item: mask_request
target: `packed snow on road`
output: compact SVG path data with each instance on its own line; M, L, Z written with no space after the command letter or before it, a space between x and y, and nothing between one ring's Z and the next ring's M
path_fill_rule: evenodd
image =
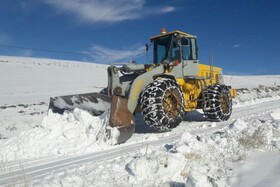
M280 75L268 76L239 76L231 75L225 76L225 83L238 89L238 96L234 101L232 117L227 122L215 122L205 121L203 114L199 110L186 114L182 123L170 132L158 133L147 127L140 114L136 115L136 131L130 140L120 145L115 144L115 138L118 134L117 130L108 128L108 110L100 116L93 116L85 110L76 109L72 112L66 112L62 115L53 113L48 110L49 97L54 96L99 91L107 85L106 65L45 59L0 56L0 84L3 85L0 94L0 185L25 186L204 186L280 186L279 172L280 128ZM108 134L108 130L113 133Z

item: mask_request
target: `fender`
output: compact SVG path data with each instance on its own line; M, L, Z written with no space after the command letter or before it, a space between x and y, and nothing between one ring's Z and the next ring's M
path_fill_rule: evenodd
M147 85L151 83L156 79L160 77L163 77L172 79L176 80L174 76L169 74L165 74L163 65L161 65L139 76L134 80L130 89L130 91L128 99L128 110L132 113L134 113L136 108L138 104L138 100L142 91L144 90Z

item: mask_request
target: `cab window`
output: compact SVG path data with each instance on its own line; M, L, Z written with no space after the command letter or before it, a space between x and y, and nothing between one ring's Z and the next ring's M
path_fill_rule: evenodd
M189 60L190 56L190 51L189 40L186 38L182 38L181 40L182 58L185 60Z
M197 50L197 43L195 38L192 38L190 39L191 43L191 51L192 51L191 55L191 59L193 60L197 60L198 59Z

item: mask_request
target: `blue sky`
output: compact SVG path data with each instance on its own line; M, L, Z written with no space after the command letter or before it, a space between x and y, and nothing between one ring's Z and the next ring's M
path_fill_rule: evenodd
M149 37L160 33L161 28L165 27L169 32L177 29L198 36L200 63L209 63L209 55L212 50L214 57L214 65L221 66L225 74L280 74L280 1L275 0L156 0L0 0L0 55L27 56L96 62L100 63L125 62L135 59L139 63L147 63L144 44L149 43Z

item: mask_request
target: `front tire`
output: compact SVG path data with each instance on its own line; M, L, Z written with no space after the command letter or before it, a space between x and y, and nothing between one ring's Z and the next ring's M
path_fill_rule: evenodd
M182 120L182 115L184 112L184 101L182 92L179 87L175 80L166 78L160 78L149 84L143 91L140 98L140 105L142 109L142 114L145 121L150 127L159 131L166 131L179 125Z
M229 88L225 85L221 85L217 84L216 85L212 85L206 88L203 93L204 99L205 99L203 109L206 118L211 119L209 120L225 121L229 119L231 115L232 111L232 97L231 97Z

